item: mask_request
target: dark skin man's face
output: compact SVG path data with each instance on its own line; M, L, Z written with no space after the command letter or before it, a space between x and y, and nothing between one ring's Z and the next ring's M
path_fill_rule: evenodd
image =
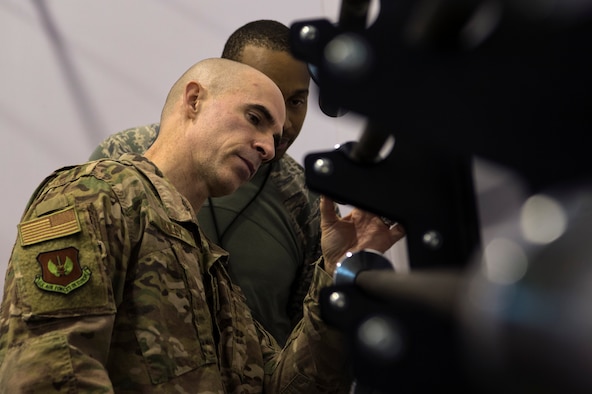
M305 63L297 60L288 52L276 51L247 44L242 53L241 63L249 65L264 73L278 85L284 97L286 108L286 121L284 125L282 138L276 149L275 161L281 158L289 147L299 135L306 116L309 91L310 76Z

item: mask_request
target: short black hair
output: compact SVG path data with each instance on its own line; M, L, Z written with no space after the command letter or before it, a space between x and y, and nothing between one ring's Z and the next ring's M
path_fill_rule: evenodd
M248 23L240 27L231 34L227 40L221 57L236 61L241 61L243 50L247 45L251 45L266 48L272 50L290 52L290 43L289 39L290 33L290 29L285 25L277 21L271 20L257 20Z

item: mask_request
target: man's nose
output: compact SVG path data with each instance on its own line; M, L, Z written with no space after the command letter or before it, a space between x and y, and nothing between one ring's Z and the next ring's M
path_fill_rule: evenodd
M261 156L262 162L266 162L272 160L275 156L275 142L273 136L266 136L257 140L255 144L256 149Z

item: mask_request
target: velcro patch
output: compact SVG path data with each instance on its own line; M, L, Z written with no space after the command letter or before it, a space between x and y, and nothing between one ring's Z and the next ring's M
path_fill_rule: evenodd
M58 238L77 233L81 231L81 227L74 206L63 210L59 211L43 217L29 221L20 223L18 226L21 246L25 246L34 244L48 240Z
M67 294L73 290L82 286L90 279L91 273L89 267L81 267L78 257L78 250L72 246L64 249L42 253L38 255L37 259L41 267L42 274L35 277L35 283L40 289Z

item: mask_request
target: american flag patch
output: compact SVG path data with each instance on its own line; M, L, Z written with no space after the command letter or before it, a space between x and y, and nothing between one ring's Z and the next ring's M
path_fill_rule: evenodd
M74 207L71 207L34 220L21 223L18 226L21 246L25 246L77 233L82 230Z

